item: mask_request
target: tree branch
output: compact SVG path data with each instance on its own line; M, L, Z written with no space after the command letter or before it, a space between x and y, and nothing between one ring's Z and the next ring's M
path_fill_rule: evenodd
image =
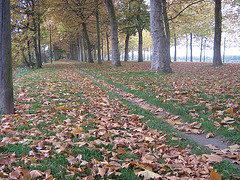
M179 12L178 12L176 16L169 19L168 18L169 22L171 19L171 21L175 19L183 12L188 8L193 5L201 2L205 0L200 0L195 2L194 2L188 5L183 9Z

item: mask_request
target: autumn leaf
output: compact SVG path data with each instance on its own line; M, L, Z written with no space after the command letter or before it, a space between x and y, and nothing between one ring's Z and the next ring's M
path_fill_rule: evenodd
M210 173L210 178L207 179L209 180L221 180L221 175L217 172L214 170L213 169Z
M135 173L137 176L145 177L143 178L147 180L152 178L154 178L152 179L157 178L161 178L162 176L151 171L147 170L143 171L142 171Z

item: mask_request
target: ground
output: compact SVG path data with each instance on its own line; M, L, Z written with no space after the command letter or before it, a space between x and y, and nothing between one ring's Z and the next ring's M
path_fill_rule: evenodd
M240 65L227 65L216 68L204 63L171 63L175 74L161 74L150 72L150 62L141 63L133 62L123 63L123 67L112 67L107 61L100 65L65 60L56 62L52 65L46 64L42 69L34 70L23 70L15 73L14 86L16 114L1 117L1 139L0 178L13 179L27 178L50 179L139 179L144 178L173 179L224 178L235 179L239 178L239 160L240 140L239 109ZM192 140L193 136L202 139L197 143Z

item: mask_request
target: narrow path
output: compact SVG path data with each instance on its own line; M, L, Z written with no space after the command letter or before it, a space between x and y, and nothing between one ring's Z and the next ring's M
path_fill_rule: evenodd
M170 124L175 128L179 130L184 133L187 137L195 141L196 142L200 145L205 146L212 150L215 153L230 161L240 170L240 145L235 144L231 144L223 141L222 137L217 136L213 138L207 138L207 136L211 136L204 132L200 127L202 125L194 123L190 124L186 122L183 120L178 116L173 115L165 111L161 108L155 106L149 103L145 100L140 98L133 94L126 92L119 88L115 87L115 86L104 81L94 77L87 73L81 70L74 65L71 64L72 68L76 71L81 73L95 81L99 83L103 86L109 89L110 89L110 91L118 93L123 99L130 101L134 104L137 105L142 108L151 112L157 117Z

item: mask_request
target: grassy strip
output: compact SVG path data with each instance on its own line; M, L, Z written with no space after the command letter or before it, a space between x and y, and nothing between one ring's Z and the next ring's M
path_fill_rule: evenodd
M92 71L92 69L85 68L80 69L88 73L93 76L105 81L110 84L112 84L121 89L127 92L138 96L139 97L144 99L155 106L160 107L169 112L175 115L179 115L185 121L191 123L196 121L202 124L202 128L207 132L210 132L220 136L225 140L229 142L236 143L240 143L240 133L234 128L231 130L228 129L230 126L223 127L219 129L215 126L213 124L214 121L222 122L219 119L214 117L214 113L208 111L205 106L197 105L190 102L185 103L184 106L179 102L168 100L164 97L155 98L159 94L153 92L150 85L156 85L161 87L165 90L168 89L171 91L171 87L166 84L168 82L162 83L162 79L166 79L167 74L158 74L150 72L124 72L124 81L121 81L121 77L118 81L114 79L107 77L112 76L117 79L121 76L123 80L123 73L117 74L118 72L109 71L102 73L103 67L93 69L96 71ZM203 92L198 95L206 101L216 98L223 102L227 100L227 98L233 98L227 95L223 96L216 95L211 97L206 96ZM132 84L134 82L140 90L131 90L127 85ZM199 117L194 117L188 113L192 110L198 113ZM159 79L159 84L151 83L151 79ZM236 128L240 129L240 124L234 123L232 127L236 127ZM150 83L146 83L146 77L148 82L150 80ZM189 98L194 99L194 95ZM200 87L196 87L197 90ZM218 105L216 104L214 107ZM178 75L181 76L181 74Z
M158 118L155 115L148 111L136 105L135 105L131 102L122 98L115 92L109 92L109 89L108 89L97 82L93 82L104 91L105 91L108 96L112 99L116 99L117 98L124 103L131 113L141 115L145 117L141 120L144 122L147 122L147 124L150 128L157 129L157 130L167 134L167 138L169 139L169 143L167 143L171 146L175 146L180 145L181 148L184 148L190 145L191 149L191 153L199 155L212 153L211 152L207 147L201 146L194 141L188 138L182 133L172 127L172 126ZM233 164L226 160L224 160L224 161L213 166L220 174L222 174L224 179L229 179L227 178L233 179L235 179L231 177L233 174L240 177L240 173L238 170ZM107 79L103 77L96 77L98 78L116 86L117 87L122 89L123 90L134 94L133 92L140 97L145 99L147 96L138 91L133 91L121 85L114 83L110 80ZM171 108L175 106L171 106L164 104L163 104L165 108L171 111L175 109ZM155 105L159 105L159 102L156 102L156 98L151 98L150 96L150 102L155 102L154 106ZM172 137L180 138L185 140L172 140ZM76 72L83 76L80 72ZM88 73L92 76L93 74Z

